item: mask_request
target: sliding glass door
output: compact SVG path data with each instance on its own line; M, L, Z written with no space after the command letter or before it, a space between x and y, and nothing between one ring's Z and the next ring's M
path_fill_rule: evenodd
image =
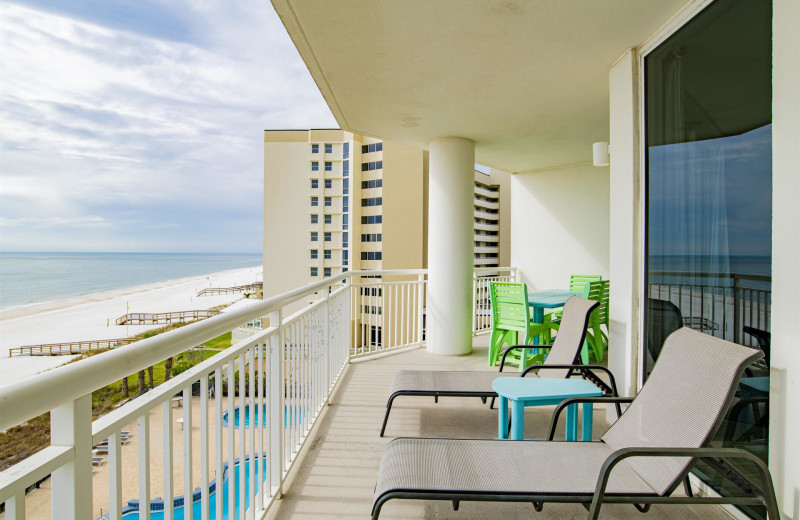
M644 374L650 373L667 335L683 325L717 337L764 350L766 362L749 370L737 393L737 398L715 441L719 445L742 447L767 458L768 426L771 265L771 26L772 6L769 0L717 0L645 57L646 227L646 288ZM721 480L701 464L694 472L721 493L734 492L736 476ZM755 517L763 516L763 512L749 509L745 512Z

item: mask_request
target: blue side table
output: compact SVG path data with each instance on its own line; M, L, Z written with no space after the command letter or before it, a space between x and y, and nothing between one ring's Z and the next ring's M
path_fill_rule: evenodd
M498 416L499 438L504 439L509 438L508 425L509 399L511 403L512 428L510 440L522 440L524 435L524 410L525 406L555 405L566 399L574 397L593 397L602 396L603 392L590 382L583 379L500 377L493 381L493 388L499 396L499 412ZM566 441L577 441L577 428L578 416L577 403L567 407ZM593 407L591 403L583 403L582 441L592 441L592 417Z

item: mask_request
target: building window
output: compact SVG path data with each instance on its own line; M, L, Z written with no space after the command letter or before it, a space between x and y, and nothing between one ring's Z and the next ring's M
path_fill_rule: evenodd
M342 226L343 230L347 230L348 229L349 219L349 215L345 213L345 214L342 215Z
M330 250L326 249L325 251L324 249L324 259L330 260L332 257L332 250Z
M310 250L310 258L313 259L317 259L318 257L318 250L314 249Z
M365 251L361 252L361 260L382 260L382 254L379 250L374 252L372 251L368 252Z
M367 145L362 145L362 153L369 153L378 151L382 151L382 142L377 142L379 143L374 143Z
M324 197L324 204L327 208L328 207L332 206L332 197Z
M332 224L332 215L324 215L324 223L327 224Z
M342 250L342 262L344 266L347 266L348 265L349 257L349 252L347 249L343 249L345 250Z
M332 276L332 269L328 267L325 267L324 270L324 277L328 277Z
M325 153L328 154L332 154L333 152L333 145L331 144L325 144Z
M343 198L343 211L344 213L348 213L349 209L349 198L346 194Z
M311 214L310 216L310 220L311 224L317 224L318 222L318 215L316 214Z
M374 198L362 198L361 201L361 206L363 207L376 206L381 206L382 204L382 197L376 197Z
M361 219L361 224L378 224L382 223L382 215L372 215L370 216L362 216Z
M326 179L324 182L324 187L327 189L331 189L332 187L332 180L330 179Z
M375 180L363 181L362 180L361 187L363 189L377 188L382 187L382 179L373 179Z
M349 192L349 179L345 178L344 180L343 178L343 194L348 194Z
M310 233L310 240L315 242L318 241L318 232L313 231L311 232Z
M350 153L350 151L349 142L345 142L344 144L343 142L343 158L348 158Z
M332 171L332 162L326 161L325 164L325 171Z
M360 290L360 295L365 296L378 296L378 297L382 296L382 288L378 287L362 287Z
M319 169L319 162L315 161L312 161L311 164L311 170L314 171L318 171Z
M310 183L312 189L317 189L318 187L318 180L316 179L311 179Z
M318 276L318 268L316 267L311 267L310 270L310 274L313 278L314 277Z
M369 163L362 163L361 167L361 171L364 172L364 171L368 171Z
M349 176L350 162L349 160L345 160L344 162L343 160L343 177L347 177Z
M314 207L318 206L318 197L314 196L312 196L310 200L311 200L311 206Z
M326 242L330 242L332 239L332 233L330 232L324 232L324 241Z
M382 240L382 234L378 233L369 233L365 234L361 234L361 241L364 242L381 242Z
M362 171L370 171L382 169L382 161L375 161L373 162L368 162L362 163Z
M347 248L349 244L349 240L348 238L349 234L346 230L344 233L343 231L343 239L342 237L343 242L342 244L343 248Z
M316 154L319 153L319 144L312 144L311 147L311 152L312 154Z

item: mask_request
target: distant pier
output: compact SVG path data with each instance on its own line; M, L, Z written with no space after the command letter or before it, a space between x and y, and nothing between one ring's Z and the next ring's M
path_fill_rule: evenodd
M229 287L207 288L203 289L197 293L197 296L217 295L222 294L228 294L242 292L252 292L261 291L263 288L263 282L257 282L252 284Z
M193 321L212 317L219 314L219 310L190 310L185 311L158 313L128 313L116 319L116 325L166 324Z
M50 356L80 354L100 350L111 349L138 341L139 338L121 338L115 339L80 341L73 342L32 345L10 348L8 357L28 355L29 356Z

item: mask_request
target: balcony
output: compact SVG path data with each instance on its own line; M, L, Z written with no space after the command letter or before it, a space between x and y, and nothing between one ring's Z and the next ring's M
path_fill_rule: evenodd
M246 518L368 518L382 449L392 436L414 436L491 438L496 435L496 413L476 399L446 399L436 405L430 398L408 398L396 404L384 439L378 436L393 375L401 369L486 370L488 336L478 334L491 328L488 300L488 282L516 280L514 268L476 269L473 284L473 354L459 357L434 356L419 347L425 344L425 270L345 273L247 307L69 365L4 388L0 408L0 428L5 429L49 411L53 430L51 445L0 475L0 499L10 520L49 518L51 510L66 512L58 518L146 518L138 504L154 504L152 509L182 515L183 496L192 496L203 518L241 517L237 504L247 504ZM271 325L95 421L91 421L91 392L201 342L266 316ZM384 507L385 518L531 518L530 504L464 503L459 513L453 513L448 502L397 501ZM544 439L551 409L527 409L526 437ZM545 517L583 516L578 505L547 505ZM92 472L91 449L107 438L108 463ZM288 316L285 309L294 302L307 300L315 292L323 297ZM611 505L602 510L611 517L638 515L628 507ZM685 517L686 508L656 507L661 517ZM602 409L595 413L596 432L602 432L606 424ZM702 509L705 518L726 518L720 510ZM246 486L228 486L231 469ZM363 315L364 304L380 307L380 314ZM42 488L26 494L26 489L50 476ZM381 279L359 278L379 274Z

